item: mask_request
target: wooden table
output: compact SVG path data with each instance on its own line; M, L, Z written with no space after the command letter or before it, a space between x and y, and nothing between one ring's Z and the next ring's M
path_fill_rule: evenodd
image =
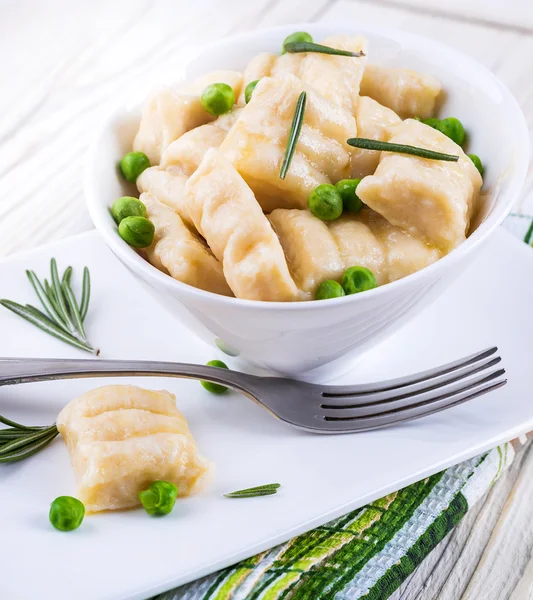
M199 47L214 38L256 28L301 21L378 24L413 31L445 41L484 63L510 87L523 109L533 132L533 0L337 0L171 0L162 3L145 0L93 0L87 3L70 0L4 0L0 5L0 201L0 257L92 228L84 203L82 186L84 156L94 131L111 107L143 94L156 84L177 79L185 63ZM394 600L521 600L533 597L533 452L527 447L520 454L511 470L393 596ZM533 214L533 172L531 168L525 190L515 208L516 213Z

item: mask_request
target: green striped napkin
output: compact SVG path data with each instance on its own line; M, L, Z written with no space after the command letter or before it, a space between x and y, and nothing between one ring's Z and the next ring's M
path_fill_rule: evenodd
M514 455L513 446L508 443L391 494L261 554L199 580L158 596L158 600L355 600L386 600L463 517L476 501L485 495L493 483L510 464ZM533 233L533 219L520 215L510 215L504 226L529 243Z

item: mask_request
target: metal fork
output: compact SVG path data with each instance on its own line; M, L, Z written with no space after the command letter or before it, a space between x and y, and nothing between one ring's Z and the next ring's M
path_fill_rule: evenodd
M380 428L426 416L463 403L503 386L506 382L496 346L457 361L429 370L405 377L377 383L343 386L318 385L277 377L261 377L224 369L192 364L149 361L0 358L0 386L20 383L62 379L105 376L168 376L206 380L236 389L258 403L284 422L301 429L318 433L350 433Z

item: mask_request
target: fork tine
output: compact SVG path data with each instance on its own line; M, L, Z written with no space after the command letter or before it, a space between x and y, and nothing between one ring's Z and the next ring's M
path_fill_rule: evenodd
M501 357L493 357L498 347L494 347L487 350L437 368L400 378L379 383L375 383L345 386L322 386L323 403L332 407L339 404L345 405L349 397L353 400L352 404L369 404L375 401L382 401L396 396L400 393L413 393L419 390L424 390L432 386L436 386L462 378L494 365L501 361Z
M445 374L429 380L416 383L408 386L404 386L383 392L367 393L360 395L350 395L342 397L325 397L321 407L332 410L340 410L359 407L364 408L378 407L393 402L404 399L411 399L416 402L418 396L422 397L429 392L443 393L463 384L464 381L472 378L477 375L487 374L492 369L501 362L500 356L486 360L481 364L476 363L461 370Z
M359 432L381 428L405 422L433 414L449 408L454 407L499 388L507 383L507 379L502 379L477 384L469 389L459 391L453 394L444 396L440 400L429 403L418 404L412 407L378 415L374 415L366 418L350 419L341 419L317 421L321 423L314 431L321 433L344 433Z
M339 406L331 407L324 405L320 407L324 409L323 415L327 420L365 418L376 415L389 413L418 405L427 404L434 402L458 392L471 389L477 385L494 380L506 373L504 369L496 369L488 372L484 370L470 377L464 378L436 388L431 387L424 391L413 394L403 394L383 402L377 403Z

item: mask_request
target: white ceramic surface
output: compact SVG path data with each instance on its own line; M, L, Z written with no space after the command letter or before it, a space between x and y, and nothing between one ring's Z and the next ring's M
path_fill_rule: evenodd
M264 303L221 297L178 282L158 271L141 258L119 238L108 208L117 197L133 191L117 174L116 165L121 156L130 149L139 118L139 106L120 109L105 122L88 157L85 186L87 200L92 219L112 251L139 277L150 284L159 299L183 320L191 330L208 342L220 339L240 353L243 358L280 372L301 376L326 364L330 375L334 368L345 369L358 355L393 332L436 298L451 285L509 211L523 184L529 155L527 129L522 113L506 87L485 68L472 59L436 41L398 31L377 30L347 25L298 24L259 31L222 40L209 47L191 63L186 74L188 79L218 68L242 69L250 58L261 51L277 51L286 35L295 30L309 30L316 40L333 33L350 31L367 35L370 42L370 61L386 65L408 67L432 73L440 79L447 93L441 114L458 116L467 126L469 134L469 149L480 154L487 168L485 179L486 193L478 220L480 224L466 242L439 262L409 277L363 294L321 302L293 303Z
M120 600L145 598L243 559L397 489L533 428L533 405L530 392L533 278L533 251L503 231L498 231L480 254L478 261L456 280L456 284L392 338L368 352L356 368L337 383L375 381L434 366L497 343L510 381L504 388L449 411L397 427L355 435L323 436L303 433L273 419L267 412L237 393L214 397L193 381L159 378L113 380L174 392L203 453L217 463L214 484L198 498L179 500L171 516L153 520L141 510L88 516L79 530L66 534L55 531L48 521L48 505L57 495L75 495L74 477L65 445L59 438L41 454L21 463L0 466L0 598L7 600ZM235 361L203 343L156 304L140 283L115 259L98 234L94 232L0 262L1 295L23 302L34 302L34 295L23 271L28 267L45 277L51 255L56 257L61 268L74 265L73 287L78 291L82 266L89 265L93 279L93 296L86 324L91 341L100 346L104 358L145 358L203 363L218 356L234 367ZM42 383L0 388L0 414L28 424L51 424L62 407L73 397L112 380L102 379ZM0 307L0 356L85 357L84 353L58 342ZM232 490L278 480L283 486L278 496L239 501L225 499L221 494ZM500 285L502 273L515 273Z

